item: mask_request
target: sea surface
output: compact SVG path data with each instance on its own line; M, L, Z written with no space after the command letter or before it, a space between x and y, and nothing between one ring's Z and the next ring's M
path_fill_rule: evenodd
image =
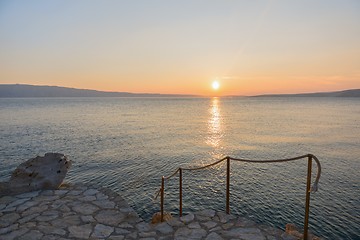
M328 239L360 239L360 98L274 98L50 98L0 99L0 181L6 181L17 166L27 159L50 152L61 152L73 159L73 165L66 178L66 182L79 182L108 187L120 193L135 209L143 219L148 220L160 209L160 199L153 199L161 185L161 177L170 175L179 167L197 167L212 163L226 156L250 159L271 159L288 158L312 153L321 161L322 169L318 192L311 194L309 231ZM260 223L271 225L284 229L286 223L296 223L301 229L303 225L307 166L307 159L286 163L258 164L231 162L231 184L230 213L249 217ZM183 173L183 203L184 213L204 209L225 210L226 162L209 169ZM165 210L178 215L178 176L166 181ZM313 164L313 181L318 168Z

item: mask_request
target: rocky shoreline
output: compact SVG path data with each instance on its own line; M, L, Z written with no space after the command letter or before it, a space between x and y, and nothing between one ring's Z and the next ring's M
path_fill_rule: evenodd
M11 196L0 197L0 239L6 240L19 239L39 239L43 240L60 239L111 239L115 240L126 239L162 240L169 239L208 239L215 239L276 240L276 239L293 240L298 238L279 229L263 225L259 225L248 219L210 210L205 210L180 217L175 217L166 222L155 224L144 222L120 195L108 189L82 185L75 185L60 188L59 190L42 190Z

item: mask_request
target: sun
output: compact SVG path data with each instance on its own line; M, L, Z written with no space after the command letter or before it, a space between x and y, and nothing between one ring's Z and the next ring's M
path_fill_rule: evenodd
M220 86L219 82L217 81L213 81L212 83L212 87L214 90L218 90Z

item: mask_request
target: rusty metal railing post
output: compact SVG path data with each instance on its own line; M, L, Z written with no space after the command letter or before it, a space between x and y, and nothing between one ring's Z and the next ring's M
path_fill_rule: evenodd
M161 188L161 222L165 221L164 220L164 181L165 179L163 175L162 179Z
M229 214L230 214L230 157L226 157L227 161L227 171L226 188L226 213Z
M307 176L306 195L305 213L304 226L304 240L307 240L308 238L308 230L309 216L310 198L310 194L311 190L310 187L311 181L312 163L312 156L310 153L308 156L308 167Z
M190 171L199 170L214 166L226 160L227 160L226 179L226 213L230 215L230 161L248 162L255 163L268 163L287 162L301 159L308 158L308 170L307 174L306 195L305 209L304 224L304 240L308 240L308 230L310 210L310 195L311 191L316 192L318 188L318 184L321 174L321 166L319 161L315 155L309 154L291 158L284 159L264 160L253 160L237 158L232 158L228 156L208 165L194 168L179 168L171 175L167 177L162 176L161 190L160 188L161 200L161 221L164 221L164 201L165 183L165 179L169 179L174 176L179 172L179 215L182 216L182 174L183 170L188 170ZM317 167L317 173L315 182L312 188L310 187L311 183L312 167L312 160L316 161ZM156 196L156 198L159 194L159 191Z
M181 218L182 216L182 168L179 168L179 214Z

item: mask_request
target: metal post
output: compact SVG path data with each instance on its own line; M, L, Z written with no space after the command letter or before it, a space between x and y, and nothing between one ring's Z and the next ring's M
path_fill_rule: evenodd
M230 198L229 200L230 196L230 159L231 158L227 157L227 171L226 188L226 213L229 214L230 214Z
M165 221L164 220L163 218L164 216L164 180L165 180L163 175L162 179L161 190L161 222Z
M304 225L304 240L307 240L308 238L308 228L309 216L310 198L310 187L311 181L312 163L312 157L310 154L308 157L308 168L307 177L306 196L305 214Z
M182 168L179 168L179 212L181 218L182 216Z

